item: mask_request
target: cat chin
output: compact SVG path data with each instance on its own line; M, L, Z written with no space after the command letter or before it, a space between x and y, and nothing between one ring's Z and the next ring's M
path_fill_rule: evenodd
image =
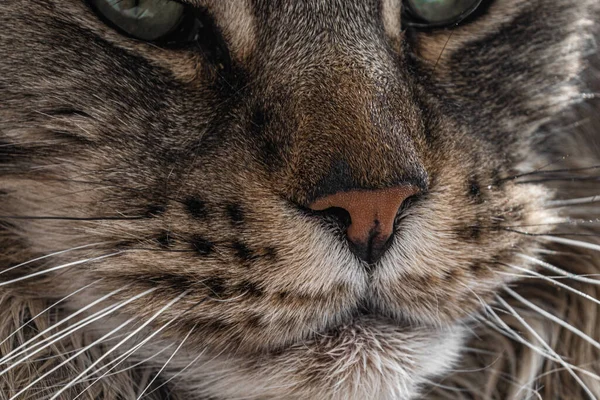
M189 391L224 400L231 398L262 399L303 399L312 398L325 400L360 399L411 399L418 395L420 386L435 376L443 373L455 363L466 334L465 330L457 326L443 329L425 328L413 329L399 326L382 319L364 316L327 334L316 335L311 339L292 346L281 352L248 359L224 354L202 357L185 371L186 381L194 384ZM182 364L176 367L185 367L184 360L179 360Z

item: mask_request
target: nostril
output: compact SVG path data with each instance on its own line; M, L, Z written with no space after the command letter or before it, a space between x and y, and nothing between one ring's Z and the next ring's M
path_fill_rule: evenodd
M323 210L317 211L311 211L311 214L315 215L321 218L322 220L340 227L341 230L345 233L348 228L351 224L351 216L349 212L343 208L339 207L330 207Z
M350 249L361 259L368 264L373 264L377 262L389 247L391 237L393 236L395 223L402 208L410 204L406 200L420 191L417 187L410 185L402 185L397 187L375 190L356 190L338 192L319 199L310 204L308 208L328 218L334 218L346 226L345 233L350 245Z

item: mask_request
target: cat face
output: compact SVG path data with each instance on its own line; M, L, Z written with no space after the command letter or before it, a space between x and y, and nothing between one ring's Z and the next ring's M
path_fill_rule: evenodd
M209 395L227 397L409 398L425 380L451 367L471 319L508 279L507 265L520 260L514 251L532 255L544 244L534 235L555 217L543 204L553 193L538 184L516 184L511 178L546 163L535 131L579 95L574 83L593 1L539 0L487 0L458 27L424 29L406 26L400 1L192 1L185 4L201 26L193 42L147 42L129 36L97 14L103 10L78 1L3 1L0 13L0 85L3 93L0 161L2 210L9 235L6 258L14 264L63 249L71 250L31 265L29 272L62 266L51 272L15 284L49 298L61 297L87 284L94 284L69 302L75 310L110 292L112 301L129 301L119 311L163 331L167 342L184 339L192 357L179 355L171 365L184 365L202 351L204 361L190 369L189 386ZM387 215L391 231L377 257L359 252L347 233L358 224L363 207L313 206L339 193L378 193L410 187ZM121 320L111 314L98 329L114 328ZM18 280L24 271L17 269L6 276Z

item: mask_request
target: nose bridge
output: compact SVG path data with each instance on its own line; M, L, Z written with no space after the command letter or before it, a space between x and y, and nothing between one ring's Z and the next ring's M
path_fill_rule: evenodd
M288 130L277 133L290 139L286 150L286 166L276 177L276 186L291 200L305 207L317 199L337 192L362 189L379 190L409 183L422 188L427 178L420 161L415 138L421 128L417 118L406 118L418 114L418 109L413 103L409 80L403 78L401 55L393 52L386 42L386 35L380 30L376 9L366 4L333 0L337 5L328 10L326 2L308 0L304 2L289 2L285 9L291 13L302 9L305 19L273 20L277 30L286 23L286 33L261 47L263 52L256 58L261 76L260 87L266 98L279 98L282 106L276 110L283 115ZM359 12L350 12L352 7L366 8Z
M338 64L325 69L311 79L310 88L297 97L295 111L301 122L295 134L294 147L291 162L294 175L293 182L303 181L294 191L304 204L334 193L356 189L382 189L408 183L423 188L426 176L421 165L414 138L420 128L418 121L400 116L415 114L408 90L396 79L365 71L363 67Z

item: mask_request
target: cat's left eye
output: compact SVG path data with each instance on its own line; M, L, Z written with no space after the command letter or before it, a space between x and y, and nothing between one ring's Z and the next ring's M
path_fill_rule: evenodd
M444 27L458 24L468 17L479 8L483 0L404 0L404 11L403 18L406 25L423 28L429 28Z
M185 7L181 3L170 0L90 0L92 4L98 13L119 29L131 36L141 40L154 41L162 38L177 29L183 20Z

